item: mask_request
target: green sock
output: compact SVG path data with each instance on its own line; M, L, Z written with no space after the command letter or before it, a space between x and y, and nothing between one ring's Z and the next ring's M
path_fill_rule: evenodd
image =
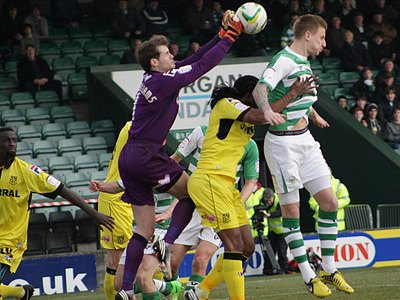
M192 289L196 286L201 282L203 281L205 277L201 275L196 274L192 274L189 278L185 288L185 291L188 291Z
M145 300L161 300L161 296L159 292L157 291L158 292L148 293L142 293L142 299Z

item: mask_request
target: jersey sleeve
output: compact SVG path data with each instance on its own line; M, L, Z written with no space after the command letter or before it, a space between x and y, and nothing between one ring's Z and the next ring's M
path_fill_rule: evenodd
M38 167L24 162L23 168L24 172L24 179L30 191L36 193L41 194L47 197L54 199L58 196L63 186L63 185L59 180L43 171Z
M196 149L198 148L198 143L201 138L204 138L204 135L200 125L198 126L180 143L176 151L177 154L181 157L186 157L190 154Z
M288 58L284 56L280 56L276 61L273 61L269 63L267 67L264 71L259 81L267 85L269 90L272 91L282 79L286 77L290 72L292 68L292 61Z
M228 119L235 120L250 108L250 107L244 104L238 100L230 98L225 98L220 100L217 104L218 105L218 109L221 113L221 117L225 119Z
M242 161L243 169L243 175L245 179L257 179L259 176L259 153L257 145L255 141L251 139L247 145L246 146L246 152L244 157Z

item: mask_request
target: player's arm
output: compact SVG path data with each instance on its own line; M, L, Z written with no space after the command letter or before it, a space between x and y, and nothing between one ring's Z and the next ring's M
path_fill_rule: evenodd
M243 159L242 158L243 174L244 180L245 182L241 190L241 196L244 203L248 199L253 192L255 188L258 181L259 173L259 151L257 145L254 140L250 140L246 146L246 150Z
M114 226L114 219L111 217L103 214L97 211L88 204L86 203L84 199L74 192L65 186L63 186L59 194L62 197L69 201L73 204L79 207L87 213L95 223L99 226L104 226L111 231L113 231L112 230Z
M172 216L173 211L175 207L179 200L176 198L175 198L169 207L162 212L158 214L156 214L155 218L155 222L157 223L165 221L171 218Z
M101 192L113 194L119 193L124 191L124 186L121 179L117 181L105 182L103 182L95 180L91 180L89 184L89 188L91 192Z
M241 190L241 197L244 203L249 198L253 191L258 181L258 178L254 179L245 179L245 182Z
M203 135L202 130L202 126L196 126L190 134L183 139L176 150L170 157L178 163L184 158L188 156L190 154L198 147L198 143L201 138Z
M311 107L310 118L310 119L317 127L321 128L325 128L330 127L329 123L319 115L313 107Z

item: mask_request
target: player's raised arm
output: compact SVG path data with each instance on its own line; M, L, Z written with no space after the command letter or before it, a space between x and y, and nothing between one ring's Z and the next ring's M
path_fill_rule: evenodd
M258 83L252 93L255 101L260 110L262 111L267 124L274 125L276 125L285 123L285 120L281 114L274 112L270 105L269 106L268 97L268 90L267 86L263 83Z

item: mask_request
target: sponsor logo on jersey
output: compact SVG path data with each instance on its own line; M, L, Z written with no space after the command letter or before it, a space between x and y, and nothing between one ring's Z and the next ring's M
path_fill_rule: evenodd
M243 131L248 135L253 135L255 131L254 127L255 126L248 123L241 123L241 126L240 127L242 131Z
M43 171L38 167L33 165L28 169L37 175L38 175Z
M210 223L213 223L216 219L216 217L215 216L211 216L207 214L203 214L205 215L201 215L202 220L203 219L207 219Z
M248 109L249 107L246 105L240 102L238 102L234 104L234 106L237 110L242 111L244 111Z
M60 185L60 181L54 177L50 175L49 175L46 180L50 185L54 186L58 186Z
M158 179L158 183L157 187L159 187L167 184L170 183L170 175L168 174L166 174L164 178L159 180Z
M5 189L1 189L0 187L0 196L14 197L18 197L19 198L20 196L18 190Z
M273 76L276 72L277 71L273 68L267 68L264 72L263 77L266 78L272 78Z
M185 65L187 66L183 66L178 69L177 70L178 73L180 74L184 74L190 72L192 70L192 66L190 65Z
M12 185L18 184L17 183L17 176L10 176L9 184Z

